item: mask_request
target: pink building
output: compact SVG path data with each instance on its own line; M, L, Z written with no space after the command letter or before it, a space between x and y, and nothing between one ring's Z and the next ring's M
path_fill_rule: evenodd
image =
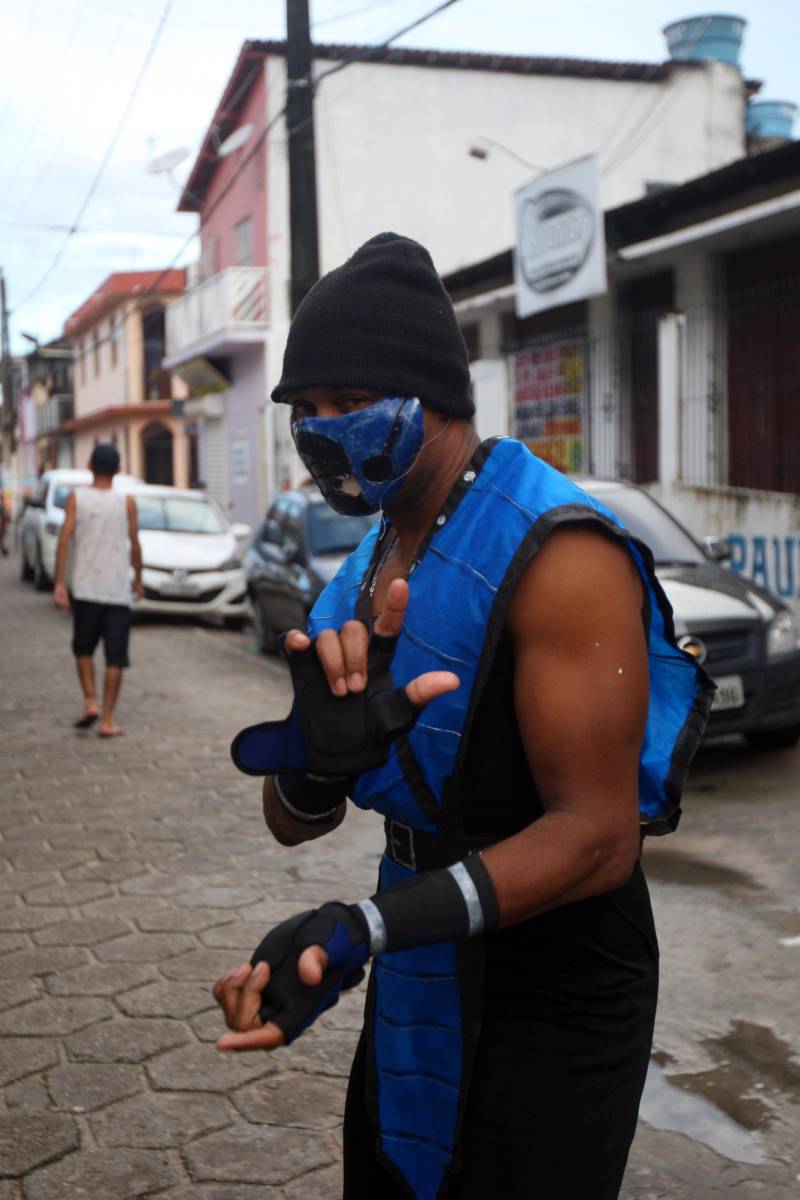
M184 292L185 272L181 269L112 273L65 322L64 333L74 344L74 418L62 427L61 432L74 434L74 465L85 466L96 442L110 441L119 448L122 471L152 482L188 486L195 481L194 448L175 405L187 395L184 385L163 368L166 306Z
M263 411L266 403L265 353L268 318L267 190L266 149L262 135L267 97L265 55L246 43L215 113L180 202L179 210L200 214L201 256L190 276L191 289L168 314L166 367L183 377L190 391L184 412L198 440L198 475L233 520L255 525L263 519L266 467ZM221 156L219 150L233 131L242 129L243 146ZM243 167L253 145L258 147Z

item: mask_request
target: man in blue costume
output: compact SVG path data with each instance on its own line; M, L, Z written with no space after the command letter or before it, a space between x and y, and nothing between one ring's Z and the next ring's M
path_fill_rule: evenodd
M312 288L294 319L274 400L291 405L294 444L330 504L342 512L382 512L383 517L320 597L306 630L285 637L296 701L287 721L253 726L238 735L232 751L240 769L264 776L264 818L279 843L290 846L328 833L344 820L348 798L385 816L387 843L376 894L352 906L334 901L284 922L266 935L250 962L218 981L213 991L231 1031L218 1042L219 1050L268 1050L294 1039L363 975L362 964L373 957L365 1023L351 1075L344 1126L344 1200L481 1200L538 1196L553 1200L614 1200L619 1191L647 1068L656 1006L658 949L640 857L642 834L668 832L678 822L681 787L704 725L713 684L674 644L671 614L648 553L602 507L512 439L477 440L466 352L450 303L425 248L396 234L381 234Z

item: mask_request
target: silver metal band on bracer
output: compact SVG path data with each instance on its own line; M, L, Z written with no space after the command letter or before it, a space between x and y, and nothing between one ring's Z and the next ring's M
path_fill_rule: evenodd
M468 937L474 936L483 931L485 921L483 909L477 889L463 862L459 862L446 868L457 884L462 894L466 908L469 924Z
M295 807L286 796L280 784L278 774L272 776L275 792L282 806L290 817L306 824L321 824L332 820L338 811L341 801L334 805L330 810L312 815Z
M370 954L374 956L383 952L386 948L388 941L387 930L382 916L376 905L369 898L358 902L357 906L363 914L369 928L370 946Z

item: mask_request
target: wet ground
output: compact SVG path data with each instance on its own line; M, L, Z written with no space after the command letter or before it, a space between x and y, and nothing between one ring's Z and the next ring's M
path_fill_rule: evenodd
M703 748L695 764L678 834L646 844L645 861L661 943L662 983L653 1059L623 1194L625 1200L665 1200L733 1195L738 1199L800 1197L800 902L800 750L759 754L733 739Z
M255 782L236 775L228 759L229 738L244 724L285 714L290 690L283 667L256 654L249 634L149 619L133 632L133 663L118 712L128 736L108 745L70 728L77 704L67 622L45 597L16 581L13 562L0 562L2 592L0 730L5 757L0 780L0 1128L0 1200L122 1200L139 1195L190 1200L338 1200L341 1194L339 1125L345 1082L359 1021L359 994L351 994L296 1046L271 1058L223 1060L212 1048L222 1025L209 994L210 981L243 960L266 926L333 893L356 899L372 887L381 826L367 814L353 814L336 834L309 847L284 851L265 836ZM781 1200L800 1197L800 837L800 750L762 755L730 742L703 750L695 766L678 834L649 842L644 853L662 950L662 982L652 1067L622 1194L623 1200Z

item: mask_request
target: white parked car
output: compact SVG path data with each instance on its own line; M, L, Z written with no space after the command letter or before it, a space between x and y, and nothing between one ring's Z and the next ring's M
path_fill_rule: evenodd
M76 487L89 486L94 478L88 469L56 468L43 473L32 495L27 498L20 522L20 570L22 580L33 580L36 590L46 590L54 582L57 545L64 518L64 512L68 496ZM132 476L119 474L114 477L113 487L127 492L141 483Z
M142 578L144 597L134 605L134 611L220 617L228 627L239 628L249 615L245 574L242 564L242 547L251 534L250 526L231 523L211 496L200 490L184 490L166 486L140 485L132 490L136 503L143 565Z

